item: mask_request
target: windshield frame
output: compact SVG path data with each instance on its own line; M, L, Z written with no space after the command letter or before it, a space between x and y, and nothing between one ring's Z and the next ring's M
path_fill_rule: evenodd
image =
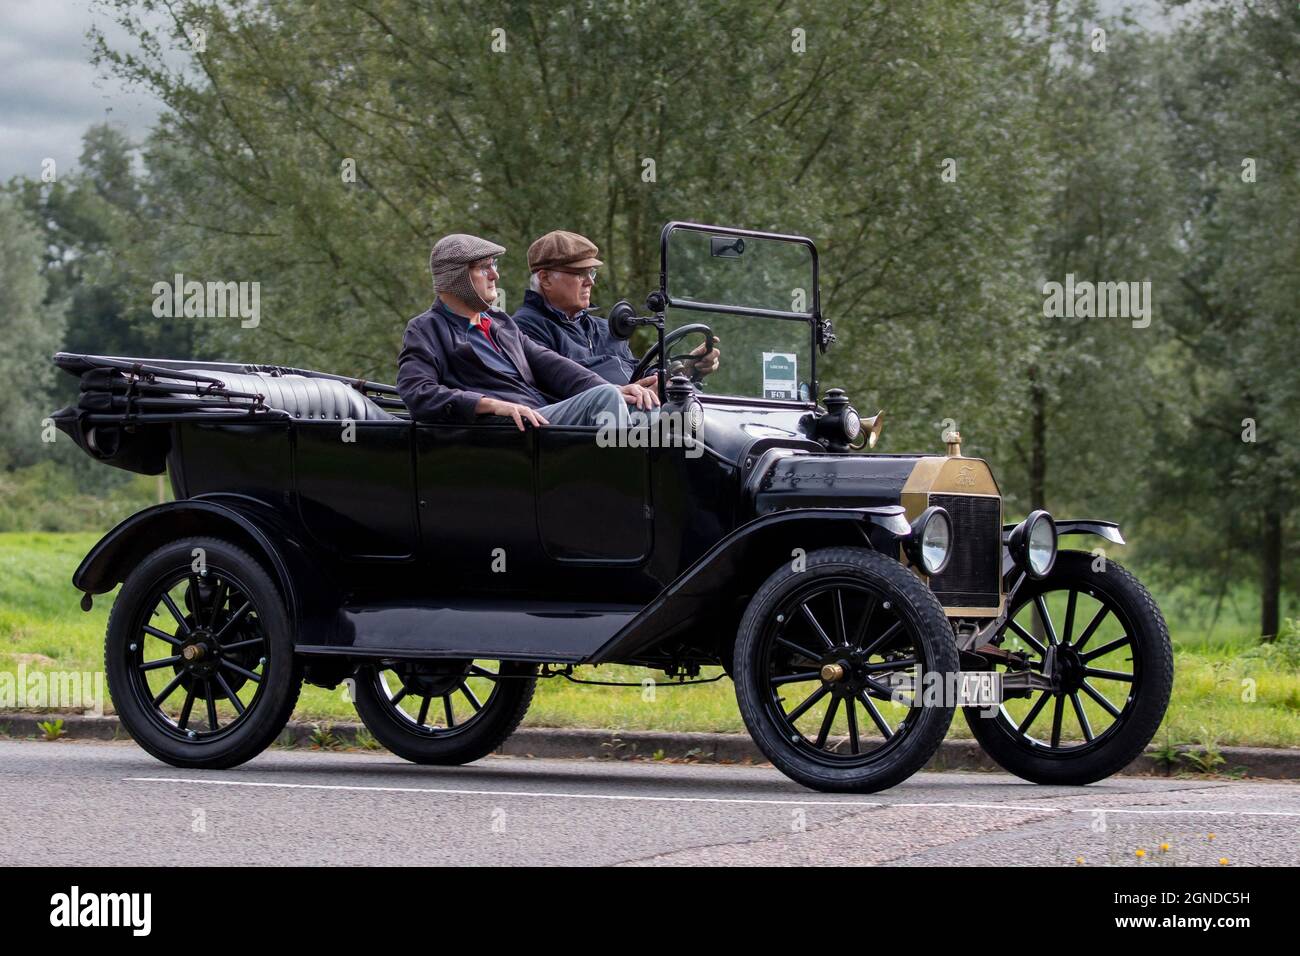
M670 221L661 229L659 292L663 300L665 313L669 307L683 310L747 316L758 318L805 322L808 326L810 341L810 396L808 401L793 399L752 398L745 396L716 395L708 397L766 405L816 407L820 397L820 384L817 376L818 332L822 324L820 301L819 256L815 243L809 237L680 221ZM810 251L812 266L812 287L811 310L807 312L776 310L688 300L674 300L669 293L669 240L674 231L693 232L709 235L751 238L802 245Z

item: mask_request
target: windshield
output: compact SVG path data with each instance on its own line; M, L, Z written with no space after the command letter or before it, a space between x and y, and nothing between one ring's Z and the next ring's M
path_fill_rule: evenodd
M703 393L774 400L807 401L813 400L812 318L816 303L814 253L811 243L789 239L712 232L706 227L676 225L668 233L665 248L665 284L670 303L665 315L666 334L689 325L704 324L718 340L720 359L716 370L703 376L699 384ZM681 357L703 347L704 333L690 334L669 349L670 357ZM748 314L732 314L733 308Z

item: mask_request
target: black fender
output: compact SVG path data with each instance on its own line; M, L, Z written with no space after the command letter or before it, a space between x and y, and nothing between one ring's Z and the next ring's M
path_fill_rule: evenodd
M770 513L751 520L724 537L682 573L652 601L587 658L584 663L628 662L637 659L659 642L693 632L706 632L725 646L721 652L729 653L731 640L750 596L781 563L795 559L795 548L809 552L826 547L850 545L871 548L896 556L898 542L912 532L902 507L896 504L876 507L793 509Z
M1118 523L1099 519L1054 519L1057 529L1058 537L1071 534L1093 534L1119 545L1126 544ZM1018 524L1003 524L1002 537L1004 545L1007 543L1010 533Z
M1092 534L1116 544L1122 545L1126 544L1118 523L1096 519L1068 519L1057 522L1058 537L1070 534Z
M337 595L323 570L317 567L291 533L264 503L237 495L223 495L218 497L186 499L159 504L131 515L112 529L89 551L72 576L72 584L85 593L81 607L89 611L92 595L106 593L116 587L146 555L168 542L182 538L205 535L222 538L243 548L263 563L283 595L296 636L302 629L305 617L329 611L331 602L337 607Z
M1118 545L1126 544L1118 523L1099 519L1054 519L1056 526L1058 538L1068 535L1080 535L1089 534L1097 536ZM1006 546L1011 532L1017 524L1004 524L1002 534L1003 549L1002 556L1002 566L1004 578L1011 575L1015 568L1015 562Z

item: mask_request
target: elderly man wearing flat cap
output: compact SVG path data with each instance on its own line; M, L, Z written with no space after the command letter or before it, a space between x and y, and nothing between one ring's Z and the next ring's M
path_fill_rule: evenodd
M598 257L598 247L583 235L557 229L534 241L528 251L529 285L522 304L513 317L520 329L540 344L572 360L617 385L627 384L637 364L626 341L612 336L606 320L588 314L597 268L603 264ZM697 361L700 373L709 374L719 366L717 348ZM636 383L651 388L656 386L656 376L650 375ZM703 352L703 344L695 351Z
M509 315L491 307L497 298L497 257L506 251L502 246L470 235L452 234L437 241L429 259L437 296L431 308L408 322L399 359L397 390L414 419L421 422L468 423L487 415L511 419L521 431L525 425L602 425L612 412L620 424L627 424L627 404L648 410L659 403L657 393L637 384L612 385L588 369L524 336Z

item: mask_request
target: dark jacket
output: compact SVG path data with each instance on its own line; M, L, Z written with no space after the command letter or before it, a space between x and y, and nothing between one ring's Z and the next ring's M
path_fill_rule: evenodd
M637 363L626 341L618 339L611 334L606 321L589 315L585 310L571 318L548 304L542 295L530 289L525 292L523 303L513 317L520 330L540 344L593 371L607 381L617 385L627 385Z
M477 355L469 339L469 320L443 311L437 301L431 308L408 322L399 359L397 386L401 398L416 421L470 423L476 419L475 405L484 395L533 407L548 403L538 397L559 401L606 382L598 376L523 335L507 313L489 309L492 337L519 370L518 378L491 368Z

